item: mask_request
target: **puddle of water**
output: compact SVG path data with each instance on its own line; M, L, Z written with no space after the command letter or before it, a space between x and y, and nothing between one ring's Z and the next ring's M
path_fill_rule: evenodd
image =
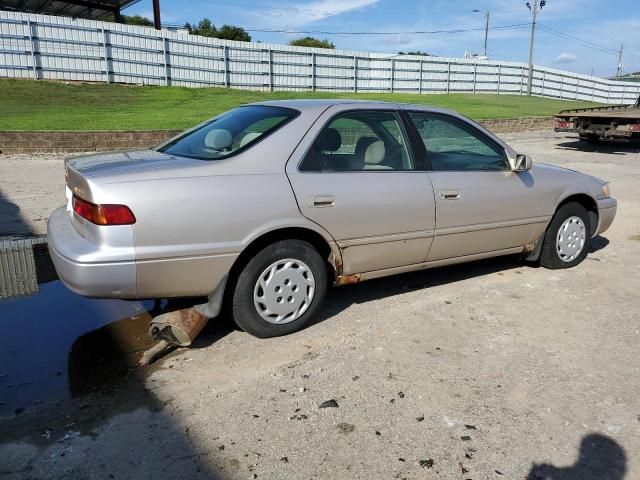
M125 378L131 367L135 366L142 352L154 343L147 331L149 322L153 315L157 315L166 302L104 300L88 299L72 293L56 277L45 249L35 250L39 292L25 297L0 300L0 417L31 408L40 403L55 401L104 389Z

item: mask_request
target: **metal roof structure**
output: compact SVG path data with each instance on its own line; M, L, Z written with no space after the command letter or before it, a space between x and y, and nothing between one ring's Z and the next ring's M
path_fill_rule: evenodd
M44 14L96 20L119 20L121 10L136 3L141 0L0 0L0 9L13 11Z

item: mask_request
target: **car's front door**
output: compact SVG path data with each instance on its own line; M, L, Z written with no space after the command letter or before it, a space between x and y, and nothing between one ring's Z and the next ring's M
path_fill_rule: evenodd
M386 106L378 108L367 106L367 109L345 110L345 106L334 106L326 111L307 134L287 164L287 170L301 213L330 232L342 251L344 275L367 272L423 262L432 240L435 226L435 210L433 190L420 159L412 155L399 112Z
M426 148L428 174L434 187L436 206L436 234L427 259L431 261L477 254L496 252L522 247L535 240L531 237L539 230L540 204L537 200L535 179L531 171L517 172L512 171L504 148L469 122L447 114L427 112L409 112L409 116Z

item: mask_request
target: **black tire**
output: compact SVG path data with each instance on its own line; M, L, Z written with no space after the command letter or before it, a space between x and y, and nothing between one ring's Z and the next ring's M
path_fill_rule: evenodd
M231 314L236 324L243 330L259 338L275 337L292 333L305 327L314 316L323 303L327 289L327 269L324 261L316 249L310 243L300 240L291 239L276 242L267 246L250 259L238 276L233 288L230 305ZM271 323L263 318L259 313L254 303L254 290L261 274L270 266L277 261L290 258L301 261L309 267L315 281L315 290L309 305L302 315L289 323L279 324Z
M543 267L551 269L557 269L570 268L575 266L582 262L587 255L590 248L590 238L591 227L587 210L580 204L576 202L570 202L561 206L556 212L546 232L543 242L540 259L540 263ZM560 227L568 219L574 216L579 217L585 225L586 232L584 244L581 251L575 258L570 261L563 261L561 258L556 246L556 241Z

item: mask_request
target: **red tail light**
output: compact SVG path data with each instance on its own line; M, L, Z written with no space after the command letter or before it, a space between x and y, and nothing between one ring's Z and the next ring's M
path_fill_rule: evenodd
M97 225L127 225L136 223L136 219L132 211L126 205L106 204L98 205L84 200L74 195L72 201L73 208L74 212L83 218Z
M638 124L632 124L630 128L632 132L640 132L640 123L636 123Z
M555 128L568 129L573 128L573 123L570 121L560 120L556 119L555 124Z

